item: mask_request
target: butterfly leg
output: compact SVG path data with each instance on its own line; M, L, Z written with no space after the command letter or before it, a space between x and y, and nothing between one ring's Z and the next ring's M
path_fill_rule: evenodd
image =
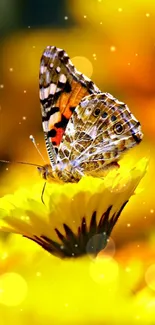
M43 198L44 192L45 192L46 182L45 182L43 186L41 197L41 200L44 205L45 205Z

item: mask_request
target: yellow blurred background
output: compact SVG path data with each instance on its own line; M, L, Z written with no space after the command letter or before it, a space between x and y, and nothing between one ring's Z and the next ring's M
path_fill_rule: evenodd
M125 268L126 276L121 276L121 290L128 291L128 286L134 286L133 294L139 292L138 308L144 305L146 300L154 299L155 286L147 291L145 287L147 282L144 278L144 273L148 267L146 276L152 278L155 285L155 145L155 0L149 0L59 0L39 0L35 1L27 0L0 0L0 155L0 159L29 162L39 164L43 163L35 148L29 139L31 134L35 137L38 147L48 163L41 122L41 115L38 91L38 80L40 57L46 45L53 45L65 49L78 69L92 79L103 92L108 92L127 104L137 119L141 122L144 135L142 143L124 156L122 163L127 164L145 156L150 159L147 173L139 186L138 193L130 199L112 233L112 240L115 246L115 258ZM29 286L29 295L24 306L29 315L24 314L22 323L20 319L23 308L18 300L19 310L2 308L0 304L0 324L12 324L12 316L17 312L18 324L26 324L32 322L38 325L46 324L44 320L44 314L49 312L49 325L51 320L51 313L55 314L56 325L62 305L62 317L72 320L72 313L86 319L90 316L92 302L95 309L95 318L80 324L96 324L96 318L103 311L103 294L102 287L98 287L99 292L93 291L96 287L88 278L88 273L85 269L85 264L74 264L71 274L73 279L64 280L70 272L70 263L68 267L59 260L45 254L41 259L40 247L19 236L9 236L7 243L3 239L7 237L1 231L0 240L0 274L8 277L7 272L15 272L22 269L19 273L26 278ZM11 193L19 187L30 187L40 179L35 167L24 165L0 163L0 196ZM11 301L10 306L14 306L15 292L22 291L23 302L27 291L27 287L22 279L14 273L9 273L9 284L6 293L7 301ZM116 303L115 315L124 313L128 310L127 319L130 314L130 304L118 310ZM154 324L149 321L147 308L151 308L154 314L154 304L146 306L145 318L144 324ZM81 303L82 315L76 307L72 294L77 301L77 306ZM135 323L138 323L139 316L136 304L135 311ZM85 285L87 290L81 300L81 293ZM133 267L132 260L138 261L139 264ZM108 320L105 324L116 324L114 315L114 323ZM43 300L39 295L37 290L41 290ZM136 270L141 268L142 263L144 272ZM48 292L44 303L42 303L47 290ZM113 307L117 300L114 295ZM72 308L68 308L68 298ZM81 287L77 281L80 276ZM109 307L111 315L111 297ZM127 324L125 315L123 324ZM42 312L43 320L39 317ZM120 305L125 304L122 299ZM67 284L72 281L71 287ZM67 294L62 294L61 289ZM34 309L35 299L37 302ZM100 298L96 299L98 293ZM104 301L106 305L106 295ZM38 309L38 300L40 304Z
M1 39L0 56L0 158L12 161L21 161L42 164L40 157L29 139L29 135L33 134L43 155L48 162L44 141L41 120L41 116L38 92L38 75L40 58L43 50L48 45L53 45L65 49L78 69L91 78L103 92L110 92L117 98L127 103L132 112L141 123L144 134L143 142L137 147L130 151L124 158L125 162L145 156L149 157L150 161L147 174L140 184L140 192L132 198L122 214L112 234L117 247L131 241L144 240L151 237L155 227L155 148L155 47L155 0L110 0L69 0L58 0L33 1L1 0L0 5L0 35ZM0 192L1 196L12 192L20 186L29 186L38 181L39 177L35 167L23 165L0 163Z

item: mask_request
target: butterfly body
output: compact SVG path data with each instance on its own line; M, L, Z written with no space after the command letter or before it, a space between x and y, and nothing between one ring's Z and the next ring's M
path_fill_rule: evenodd
M58 163L54 168L49 164L45 165L41 167L38 167L39 173L40 173L42 178L50 182L54 180L60 183L69 182L78 182L80 179L84 174L81 174L79 170L75 168L69 163L65 165L65 163L63 166Z
M56 180L62 182L77 182L84 175L96 175L110 166L116 165L122 153L136 145L141 141L143 135L141 129L140 124L130 111L126 104L118 100L108 93L102 93L96 85L89 79L75 69L65 51L54 47L47 47L45 50L41 59L40 74L40 98L42 113L42 120L47 150L50 160L50 164L38 168L43 178L49 180Z

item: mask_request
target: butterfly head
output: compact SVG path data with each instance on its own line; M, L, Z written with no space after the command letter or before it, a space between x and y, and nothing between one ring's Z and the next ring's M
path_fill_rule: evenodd
M50 183L51 182L63 183L63 182L58 176L59 172L57 168L56 167L54 168L49 164L47 164L42 166L37 167L37 169L41 177L42 178Z
M53 171L51 165L47 164L46 165L37 167L37 171L38 170L41 177L42 178L45 180L49 181L54 178Z

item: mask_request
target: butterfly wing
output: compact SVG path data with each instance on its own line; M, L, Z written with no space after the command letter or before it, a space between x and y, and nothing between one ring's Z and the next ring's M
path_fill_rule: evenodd
M55 154L60 143L66 127L69 120L75 108L79 103L83 97L87 96L88 94L99 93L100 91L95 85L92 81L76 70L76 69L71 62L67 54L64 50L57 48L53 46L48 46L43 53L41 58L40 69L39 81L40 91L40 99L42 114L42 119L43 127L47 149L50 159L53 164L52 159L55 160ZM53 159L51 153L53 152Z
M84 173L103 169L105 166L117 161L123 151L132 147L141 141L142 136L140 124L130 112L127 105L117 100L111 95L107 93L100 93L102 94L90 95L84 98L76 108L68 124L58 151L58 159L65 163L68 161L75 168Z

